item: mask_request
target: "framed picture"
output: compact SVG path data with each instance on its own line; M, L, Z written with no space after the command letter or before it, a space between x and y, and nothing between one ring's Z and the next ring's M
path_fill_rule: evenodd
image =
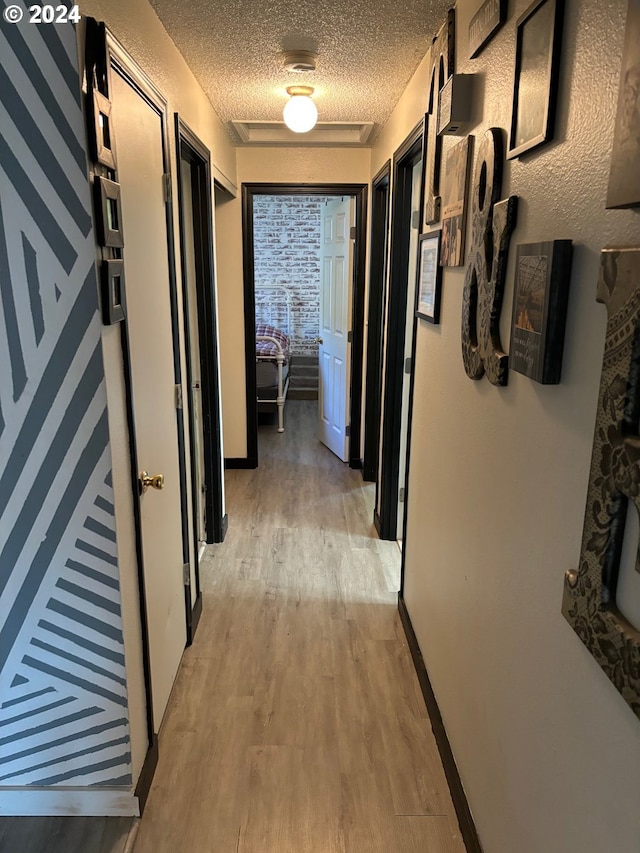
M108 247L122 248L124 244L122 225L120 194L120 185L115 182L101 176L94 177L95 207L97 223L98 239L101 246Z
M516 272L513 307L510 364L513 369L543 384L558 384L560 381L572 256L572 240L557 240L543 243L522 244L517 247Z
M629 0L617 110L606 204L606 208L625 208L640 205L640 113L640 0Z
M467 137L455 145L446 154L442 214L443 218L441 254L440 262L442 266L455 267L464 265L466 225L466 203L472 143L473 137Z
M441 283L441 268L439 263L440 243L440 232L421 235L419 239L419 248L416 316L435 324L439 324Z
M497 32L506 20L507 14L507 0L484 0L470 21L468 29L468 55L470 59L476 58Z
M541 145L553 137L558 84L558 76L564 8L564 0L536 0L516 22L516 53L513 104L507 158L512 159Z
M94 88L92 104L92 127L93 131L92 146L92 153L95 161L112 170L116 170L115 142L111 122L111 102L102 94Z
M124 263L122 259L102 260L100 269L103 324L112 325L122 321L125 317Z

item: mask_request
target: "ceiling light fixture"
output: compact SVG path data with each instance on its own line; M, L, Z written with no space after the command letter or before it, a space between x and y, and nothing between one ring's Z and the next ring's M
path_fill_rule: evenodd
M314 92L313 86L292 86L286 89L291 98L286 104L283 111L283 118L285 123L288 128L297 133L305 133L311 130L315 126L318 116L317 108L311 98Z
M284 71L299 73L314 71L316 67L317 54L313 51L309 50L293 50L289 51L285 51L281 56Z

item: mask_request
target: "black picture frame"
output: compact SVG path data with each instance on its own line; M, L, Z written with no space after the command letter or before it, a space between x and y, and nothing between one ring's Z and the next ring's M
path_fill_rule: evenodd
M516 51L513 100L507 159L513 159L542 145L553 137L558 89L559 70L564 12L564 0L536 0L516 22ZM521 96L526 89L526 98Z
M442 271L440 263L440 251L441 231L419 235L415 316L433 324L439 324L440 318Z
M113 325L124 320L126 315L124 263L122 259L108 259L101 262L100 272L103 325Z
M112 105L108 98L94 88L92 101L91 142L93 159L100 164L111 170L117 170L117 164L115 146L115 141L111 119L111 113Z
M572 241L568 239L517 245L510 353L510 365L512 369L542 384L556 384L560 383L572 258Z
M484 0L470 21L468 29L468 53L469 59L475 59L507 20L507 0Z
M638 107L638 89L640 82L640 0L629 0L621 70L618 101L606 203L606 209L635 207L640 205L640 113Z
M95 176L94 181L95 205L98 241L101 246L109 248L124 248L124 241L121 207L120 188L119 184L102 176Z

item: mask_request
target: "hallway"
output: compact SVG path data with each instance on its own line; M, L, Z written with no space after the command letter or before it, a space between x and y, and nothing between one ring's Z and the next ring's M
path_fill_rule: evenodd
M256 470L235 470L226 472L229 531L225 543L209 548L201 566L204 606L194 645L186 650L161 731L160 758L145 814L139 823L134 853L460 853L464 851L448 789L398 615L399 554L396 544L377 540L371 524L374 486L363 482L360 473L342 464L315 438L316 403L289 400L286 410L286 432L280 436L272 426L260 427L260 467ZM125 821L120 822L118 841L102 842L97 833L107 834L101 819L80 819L88 828L77 845L62 840L54 853L121 853L125 848ZM3 851L53 851L52 846L27 847L14 835ZM28 819L12 818L13 829L33 823ZM36 819L45 827L56 819ZM92 820L97 834L87 831Z

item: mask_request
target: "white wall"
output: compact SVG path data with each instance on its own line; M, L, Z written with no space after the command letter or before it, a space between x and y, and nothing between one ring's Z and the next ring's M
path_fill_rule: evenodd
M605 203L627 0L567 0L556 139L537 152L506 166L502 196L519 195L518 225L511 244L571 237L575 244L562 384L546 388L512 371L506 389L467 379L461 362L460 329L464 270L445 270L441 325L418 324L404 595L486 853L637 853L640 843L640 724L560 614L564 571L576 565L579 555L607 309L595 302L599 252L604 245L640 243L639 211L606 211ZM478 139L488 126L508 127L511 109L515 20L529 4L527 0L509 3L510 19L476 61L466 61L468 24L479 3L462 0L457 4L457 72L478 73L483 102L481 123L471 130ZM426 81L421 67L371 155L373 175L426 109ZM503 343L508 350L514 267L512 247L501 326Z
M242 210L240 197L234 199L217 194L216 235L222 382L224 448L226 458L246 458L246 413L244 345L244 313L242 263ZM368 183L370 178L370 150L361 148L241 148L237 148L237 172L238 184L256 182L299 184L306 183Z

